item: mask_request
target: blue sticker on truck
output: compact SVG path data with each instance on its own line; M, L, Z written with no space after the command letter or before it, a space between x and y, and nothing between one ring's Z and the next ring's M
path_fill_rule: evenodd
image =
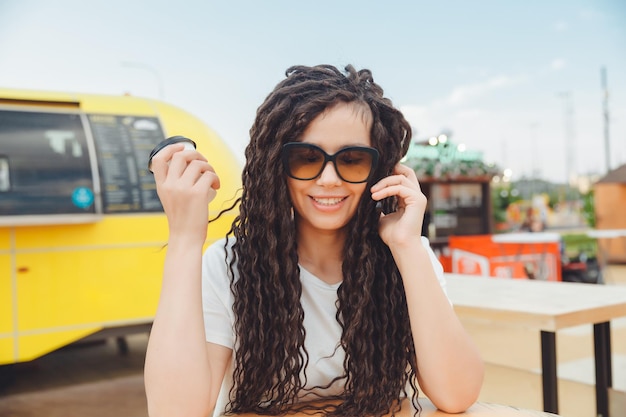
M86 209L92 205L94 201L94 194L90 188L84 187L79 187L73 190L72 197L72 201L75 206L82 209Z

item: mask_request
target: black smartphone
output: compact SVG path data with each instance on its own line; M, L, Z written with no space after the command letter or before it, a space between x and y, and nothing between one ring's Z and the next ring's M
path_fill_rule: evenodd
M376 212L378 217L383 213L383 206L382 201L377 201L375 207Z

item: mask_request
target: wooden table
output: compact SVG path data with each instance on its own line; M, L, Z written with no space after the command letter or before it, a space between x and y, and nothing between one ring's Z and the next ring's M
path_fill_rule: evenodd
M555 332L564 328L586 324L593 324L594 333L596 394L597 416L608 417L608 390L612 385L610 321L615 318L626 316L626 287L515 279L502 279L452 274L446 274L448 294L460 319L502 324L539 330L541 334L543 399L544 411L558 413L556 344Z
M458 414L449 414L436 409L428 399L424 398L419 398L419 404L422 410L418 415L420 417L439 417L452 416L475 417L553 417L553 414L532 410L526 410L497 404L481 403L476 403L469 408L466 412ZM401 411L394 416L398 417L414 417L415 411L408 399L403 402ZM318 413L314 414L297 413L293 414L286 414L286 417L303 417L319 416L323 415ZM237 417L250 417L257 416L257 414L238 414Z

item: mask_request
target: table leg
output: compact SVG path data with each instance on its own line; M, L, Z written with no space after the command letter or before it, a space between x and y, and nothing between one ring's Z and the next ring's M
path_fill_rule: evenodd
M543 397L544 411L556 414L558 414L557 372L556 349L556 338L554 332L545 331L541 331L542 370Z
M596 399L597 415L601 417L609 417L608 396L608 390L612 385L611 343L610 340L610 322L594 323L594 339L595 361L596 391Z

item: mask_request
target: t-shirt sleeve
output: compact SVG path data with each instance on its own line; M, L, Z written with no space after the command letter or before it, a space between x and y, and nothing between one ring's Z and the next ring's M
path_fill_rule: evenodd
M230 290L230 282L227 270L228 266L225 259L224 240L222 239L209 246L203 255L202 268L202 292L203 312L206 340L232 349L234 345L234 315L232 309L232 296ZM229 255L231 254L229 244Z
M445 276L443 266L432 249L430 245L429 241L427 237L422 236L421 239L424 246L427 250L437 278L445 295L447 296L447 285Z

